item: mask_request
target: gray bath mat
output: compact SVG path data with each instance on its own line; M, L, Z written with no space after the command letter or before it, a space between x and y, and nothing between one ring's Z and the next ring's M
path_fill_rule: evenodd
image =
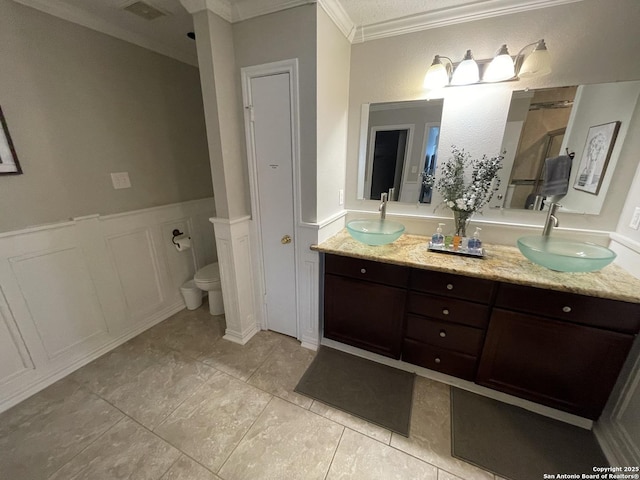
M326 347L321 347L312 363L296 386L295 391L400 434L408 437L415 375L410 373Z
M574 426L530 412L526 410L456 388L451 388L452 454L456 457L510 479L517 480L541 480L544 474L593 474L593 466L607 466L608 463L591 431Z

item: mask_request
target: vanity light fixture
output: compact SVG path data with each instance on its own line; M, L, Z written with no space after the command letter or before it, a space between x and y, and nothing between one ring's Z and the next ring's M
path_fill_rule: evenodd
M467 50L462 62L455 68L451 80L451 85L467 85L476 83L480 80L479 72L479 68L471 53L471 50Z
M480 60L476 62L471 54L471 50L467 50L463 60L458 64L454 64L447 56L435 55L434 59L425 76L423 85L425 89L430 90L441 88L449 85L454 86L468 85L478 83L488 83L499 82L549 74L551 71L549 54L543 38L522 48L514 58L510 56L506 44L502 45L492 60ZM530 47L535 47L529 54L523 53ZM481 81L480 71L484 70Z

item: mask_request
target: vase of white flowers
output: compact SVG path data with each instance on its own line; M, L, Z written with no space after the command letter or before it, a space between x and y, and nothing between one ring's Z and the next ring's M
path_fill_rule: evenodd
M466 237L466 229L474 212L468 212L468 211L452 209L454 215L455 235L463 237Z
M503 154L490 158L485 155L478 159L472 158L470 154L452 145L453 157L442 164L438 169L437 175L424 175L423 184L427 187L433 187L443 196L443 202L454 212L455 228L455 234L463 237L466 236L466 228L472 215L490 201L495 191L499 188L500 180L497 174L502 167Z

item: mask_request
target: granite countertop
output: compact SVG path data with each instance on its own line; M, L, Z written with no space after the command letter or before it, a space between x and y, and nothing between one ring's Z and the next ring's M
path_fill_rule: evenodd
M597 272L583 273L556 272L537 265L525 258L516 247L484 243L485 255L482 259L428 251L428 237L417 235L405 234L393 243L382 246L368 246L357 241L350 236L347 230L343 230L319 245L314 245L310 248L319 252L352 257L411 267L444 272L540 288L636 303L640 303L640 279L636 278L617 265L612 264Z

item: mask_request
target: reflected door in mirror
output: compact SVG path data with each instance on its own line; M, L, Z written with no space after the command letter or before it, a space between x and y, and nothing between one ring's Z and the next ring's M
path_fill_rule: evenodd
M392 201L397 201L401 189L402 169L406 154L407 144L409 133L408 129L400 130L378 130L373 132L374 142L370 194L369 198L373 200L380 200L382 193L389 192L393 189L392 194L388 199Z

